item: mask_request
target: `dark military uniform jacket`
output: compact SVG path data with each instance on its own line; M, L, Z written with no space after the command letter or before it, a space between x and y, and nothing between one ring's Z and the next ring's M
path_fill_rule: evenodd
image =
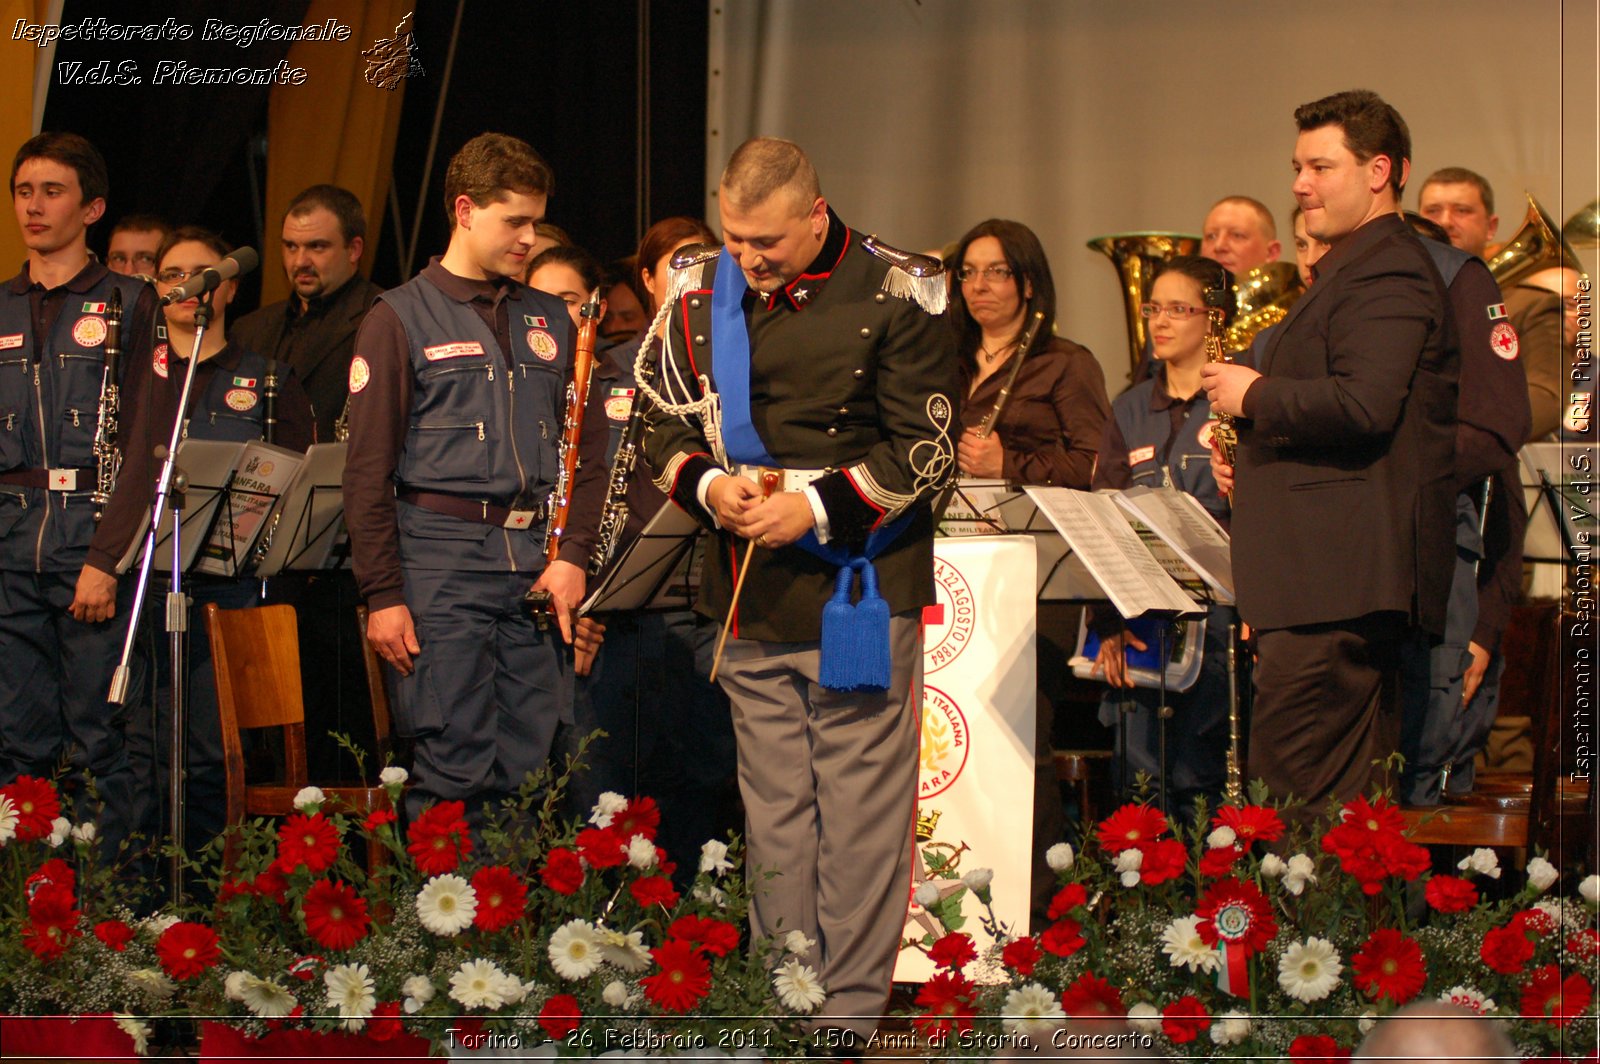
M858 548L872 530L905 514L910 524L874 561L882 596L895 614L933 603L931 495L952 472L959 381L953 334L943 317L944 277L922 278L923 289L830 212L827 238L814 264L770 297L746 292L744 306L751 351L750 391L752 424L768 452L787 469L829 470L813 484L827 516L831 543ZM838 568L796 544L774 550L754 549L732 635L770 641L818 640L822 607L832 595ZM718 256L675 272L672 297L678 302L666 348L663 374L690 383L693 396L662 393L672 403L698 396L701 374L716 388L712 367L711 292L716 269L738 266ZM725 463L702 423L653 408L643 450L663 491L709 525L715 523L696 498L703 474ZM718 546L708 552L697 609L718 620L725 616L747 541L720 531Z

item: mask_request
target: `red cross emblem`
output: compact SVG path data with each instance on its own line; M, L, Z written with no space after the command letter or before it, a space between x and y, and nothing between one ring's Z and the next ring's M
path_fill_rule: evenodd
M57 477L59 487L65 488L67 484L67 477L63 474Z
M514 524L519 526L523 524L525 520L522 516L517 516L514 520Z
M1504 360L1511 360L1517 358L1519 351L1519 340L1515 330L1508 322L1499 322L1492 327L1490 342L1496 354Z

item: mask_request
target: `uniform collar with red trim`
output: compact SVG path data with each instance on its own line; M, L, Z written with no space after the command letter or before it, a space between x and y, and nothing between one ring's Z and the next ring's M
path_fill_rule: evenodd
M842 260L852 238L851 232L829 207L828 212L828 231L821 249L806 270L782 288L771 294L762 294L759 298L764 308L770 311L784 305L798 312L816 300L834 271Z

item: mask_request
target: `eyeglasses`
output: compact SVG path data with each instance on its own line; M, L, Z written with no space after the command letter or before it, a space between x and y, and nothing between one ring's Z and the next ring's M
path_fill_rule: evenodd
M969 266L962 266L957 273L958 279L965 284L977 279L980 275L991 284L997 284L1011 281L1014 275L1012 270L1008 266L1002 265L992 265L980 269Z
M207 269L212 267L198 267L192 270L186 270L179 268L170 268L157 274L157 280L163 284L172 285L180 284L188 279L199 276Z
M1207 309L1203 307L1184 304L1172 304L1142 303L1139 308L1141 316L1146 319L1155 319L1164 313L1175 320L1181 320L1196 316L1202 316L1207 313Z

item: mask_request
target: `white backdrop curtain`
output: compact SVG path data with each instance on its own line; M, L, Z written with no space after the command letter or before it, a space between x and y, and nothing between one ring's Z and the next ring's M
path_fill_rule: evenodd
M1285 258L1293 258L1288 222L1295 106L1338 90L1370 87L1396 106L1409 123L1414 143L1410 208L1424 176L1438 167L1461 164L1484 174L1496 190L1503 239L1517 228L1530 190L1559 223L1600 194L1596 95L1597 20L1595 0L1335 0L1303 7L1237 0L718 0L711 9L706 215L716 224L715 179L732 148L756 132L788 137L802 143L817 166L825 194L848 222L911 250L939 248L987 216L1013 217L1036 229L1049 255L1058 288L1058 331L1089 346L1101 360L1113 395L1120 389L1129 360L1117 286L1109 261L1084 246L1093 236L1139 230L1198 231L1208 205L1226 194L1246 194L1267 202L1279 220Z

